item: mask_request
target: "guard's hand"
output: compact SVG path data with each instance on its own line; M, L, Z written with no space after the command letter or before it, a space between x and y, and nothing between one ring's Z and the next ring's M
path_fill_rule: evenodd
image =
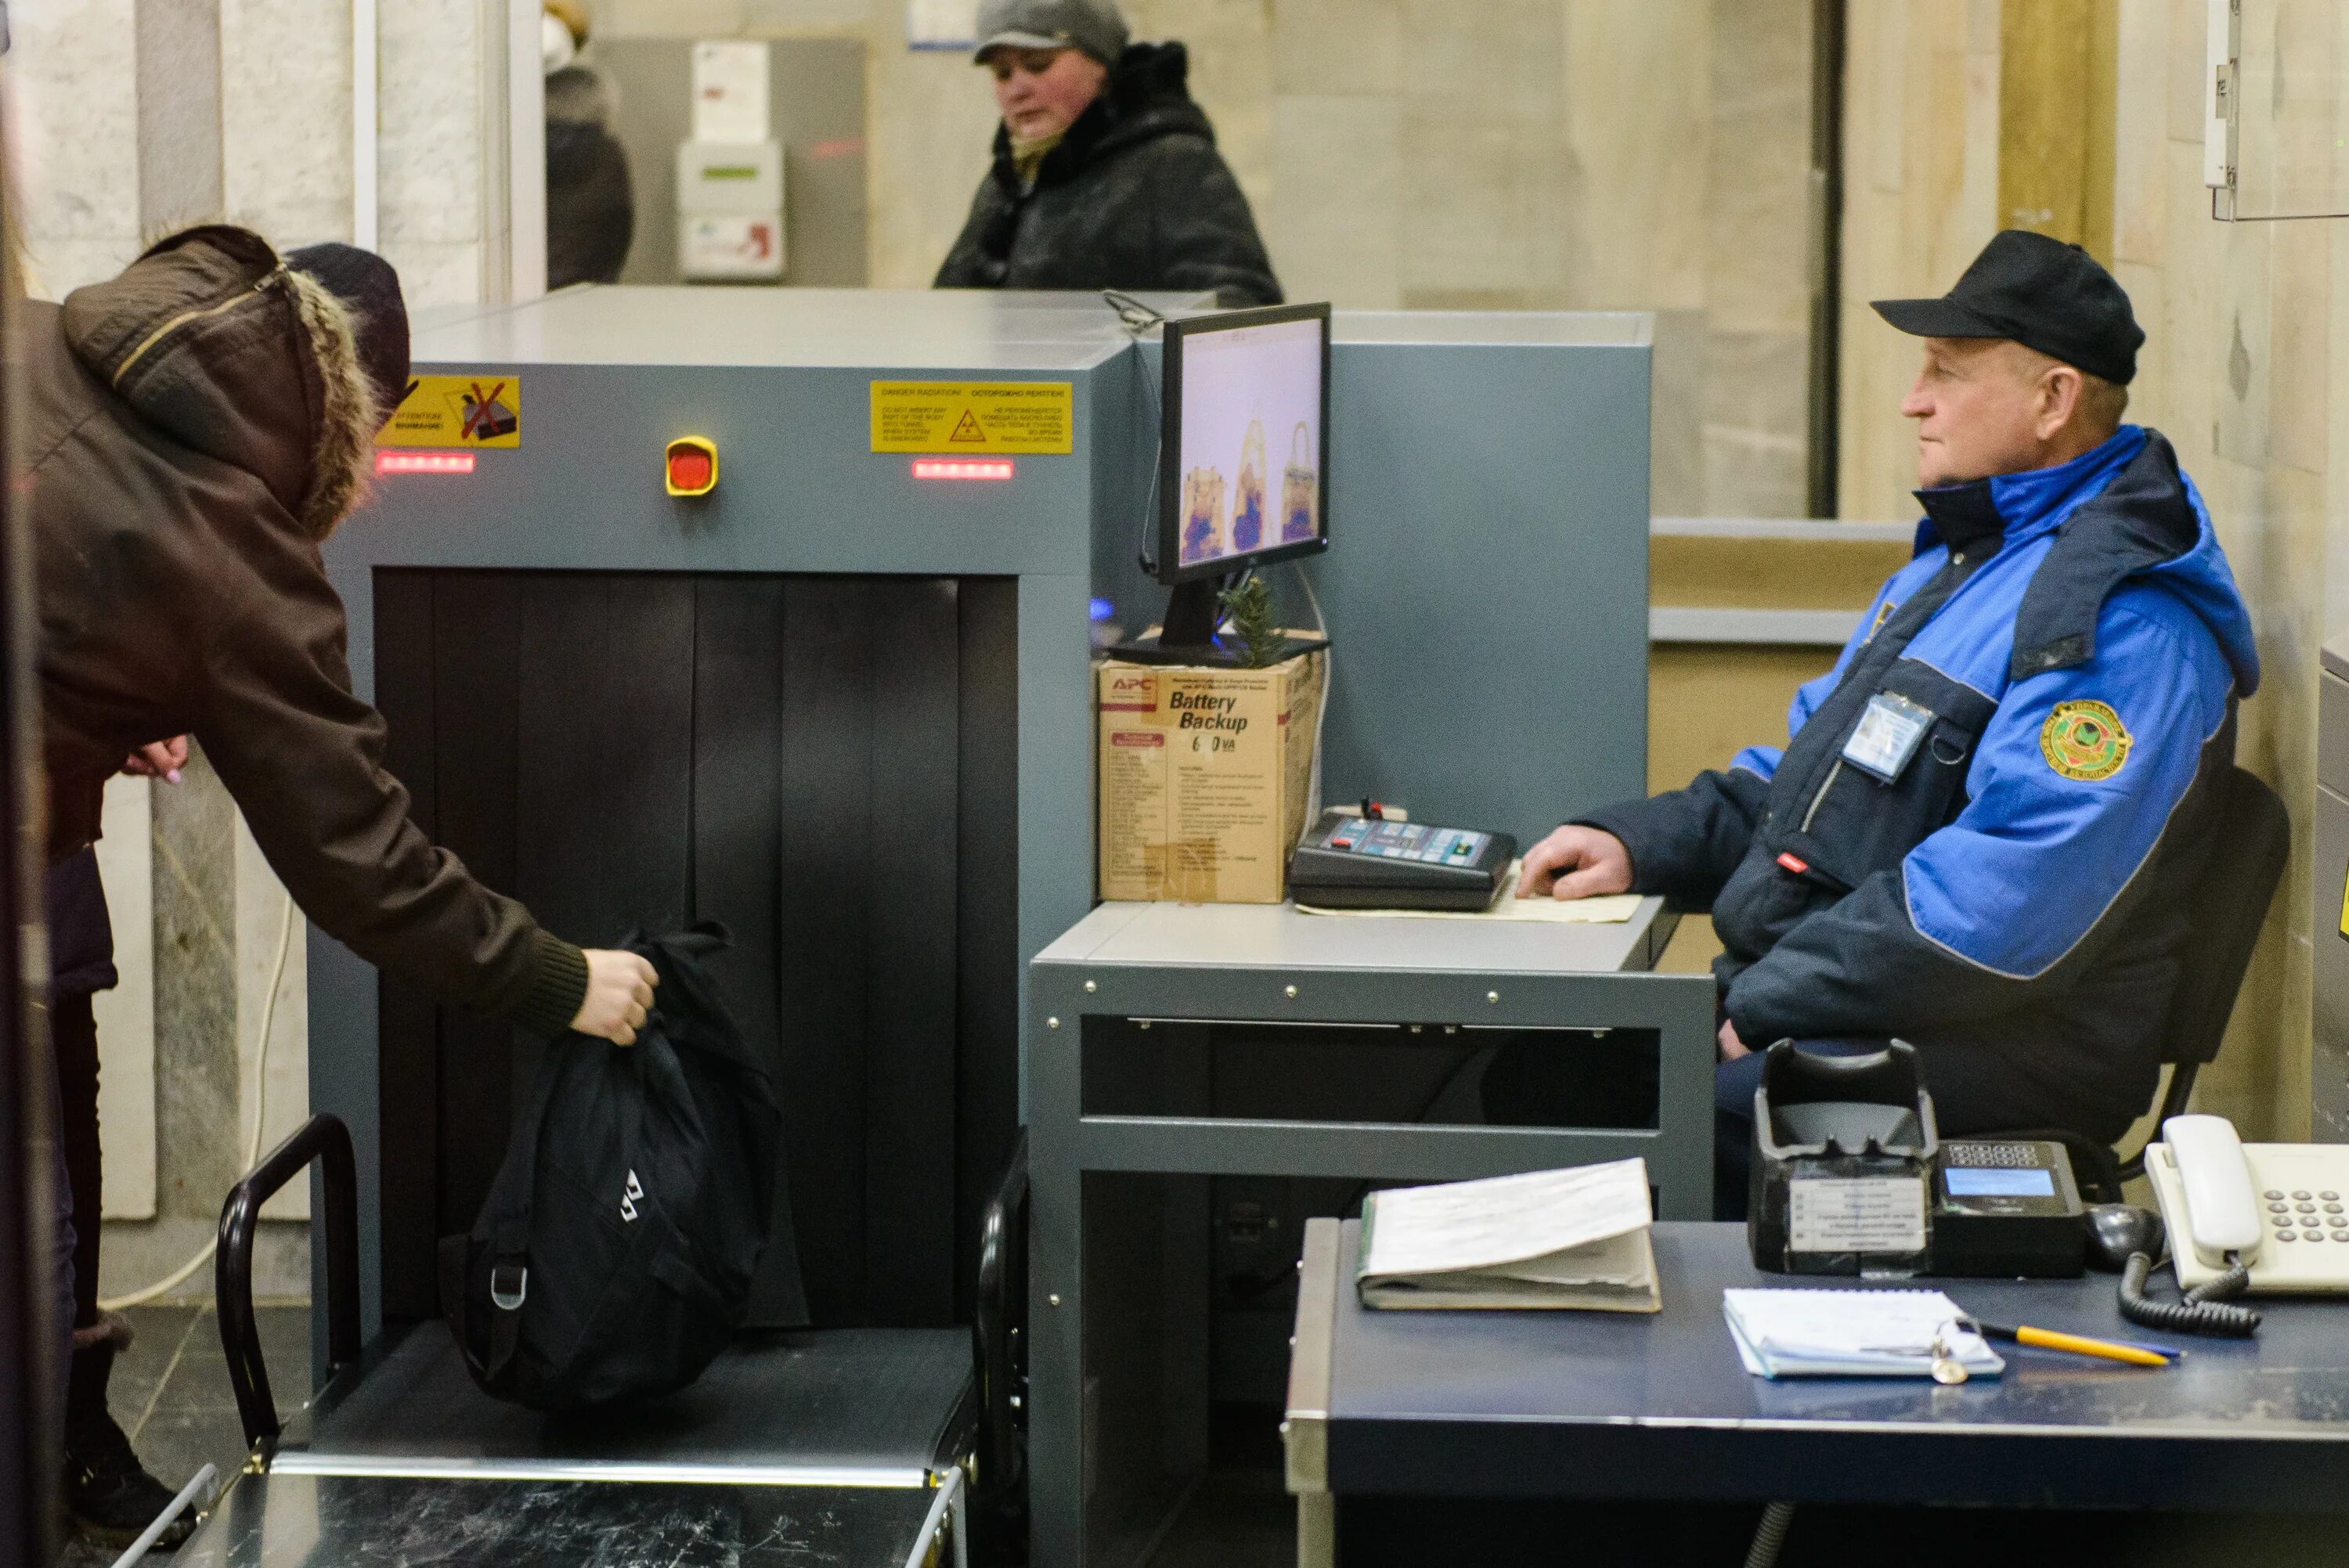
M1525 854L1518 892L1520 897L1538 897L1546 893L1561 901L1630 892L1631 885L1631 863L1627 847L1614 835L1595 828L1570 825L1558 828Z
M648 1015L659 978L654 966L642 956L623 950L585 950L588 977L585 998L569 1027L578 1033L609 1039L622 1046L633 1045Z
M1724 1019L1717 1033L1718 1059L1724 1063L1750 1055L1750 1048L1744 1043L1732 1021Z
M171 739L146 744L130 754L122 765L121 771L129 776L157 778L174 786L181 781L181 771L189 758L189 738L182 736Z

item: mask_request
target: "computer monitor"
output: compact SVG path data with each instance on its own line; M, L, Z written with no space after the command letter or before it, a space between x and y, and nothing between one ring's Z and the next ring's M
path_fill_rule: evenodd
M1164 333L1162 418L1155 575L1175 590L1159 641L1167 647L1211 645L1216 616L1216 594L1226 580L1252 566L1317 553L1329 548L1328 478L1330 306L1322 303L1225 312L1166 323Z

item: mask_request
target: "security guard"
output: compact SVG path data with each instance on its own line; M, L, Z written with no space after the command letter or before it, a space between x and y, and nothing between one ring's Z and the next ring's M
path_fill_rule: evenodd
M2142 334L2120 284L2080 248L2012 230L1995 237L1945 298L1876 302L1888 323L1925 339L1925 365L1901 411L1919 422L1921 520L1913 561L1884 585L1831 672L1797 691L1785 748L1753 748L1678 791L1608 809L1554 832L1526 857L1527 885L1567 898L1632 890L1711 911L1719 938L1720 1032L1723 1207L1744 1212L1742 1171L1761 1047L1785 1037L1826 1050L1869 1048L1893 1036L1914 1043L1945 1134L2061 1127L2109 1142L2148 1104L2158 1073L2157 1040L2179 971L2191 887L2204 865L2218 787L2232 763L2237 704L2259 681L2251 624L2199 494L2158 432L2120 423Z

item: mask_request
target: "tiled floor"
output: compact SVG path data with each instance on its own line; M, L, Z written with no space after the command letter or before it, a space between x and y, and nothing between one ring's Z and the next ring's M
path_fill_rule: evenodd
M215 1316L209 1306L147 1306L128 1312L137 1335L131 1348L118 1358L109 1390L111 1409L152 1475L175 1490L207 1461L217 1466L222 1485L243 1464L245 1447ZM310 1313L307 1305L264 1306L257 1311L264 1359L280 1411L290 1411L306 1396L309 1387ZM119 1553L85 1542L69 1541L57 1568L104 1568Z
M1297 1560L1295 1501L1284 1492L1280 1472L1268 1470L1217 1471L1206 1477L1151 1559L1151 1568L1291 1568Z

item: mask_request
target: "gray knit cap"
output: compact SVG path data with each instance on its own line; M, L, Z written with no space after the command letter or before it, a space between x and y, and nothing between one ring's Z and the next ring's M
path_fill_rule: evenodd
M1130 32L1113 0L984 0L978 14L975 58L983 64L989 51L999 46L1039 49L1075 48L1106 66L1114 64L1127 44Z

